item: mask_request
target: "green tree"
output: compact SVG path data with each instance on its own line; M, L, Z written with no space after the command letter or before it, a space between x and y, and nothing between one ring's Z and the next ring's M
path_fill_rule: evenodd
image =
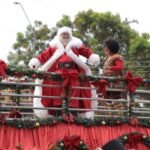
M47 44L46 44L49 39L49 37L50 29L46 26L48 25L43 25L41 21L35 21L34 25L34 29L29 25L26 30L24 34L20 32L17 33L17 35L16 42L13 44L14 52L9 53L8 58L9 63L15 65L17 65L21 63L25 65L26 66L31 58L33 57L47 47Z
M83 41L87 43L92 49L98 53L98 54L103 55L102 50L103 44L105 40L109 37L112 37L118 40L121 46L122 51L128 47L130 42L130 39L138 35L138 33L132 29L130 27L128 24L122 21L121 20L119 15L118 14L116 15L111 14L111 12L101 13L91 11L93 10L89 10L87 11L79 12L76 16L74 22L76 30L77 28L78 33L76 33L77 35L83 39Z
M130 70L130 68L132 59L137 58L141 60L145 60L150 58L150 44L149 39L150 37L148 33L143 33L145 34L139 35L138 31L133 30L127 22L121 20L119 14L114 15L110 12L101 13L90 10L87 11L80 12L76 15L74 20L72 22L70 17L64 14L61 19L56 23L56 26L49 29L47 25L43 25L41 21L35 21L34 30L28 25L27 29L24 34L19 32L17 35L17 40L13 45L15 52L9 54L8 59L11 64L17 65L21 60L27 65L30 59L47 47L46 42L50 40L55 36L57 31L59 27L66 26L70 26L73 30L73 35L78 37L89 47L103 58L104 55L102 50L104 42L108 37L112 37L118 40L121 46L120 53L123 54L127 63L126 63Z
M61 20L59 20L56 24L57 29L58 28L63 26L67 26L73 28L73 24L70 17L66 15L63 15Z
M137 36L134 38L130 40L130 43L129 50L127 50L128 56L128 60L127 65L129 68L131 70L136 74L141 76L145 78L149 78L150 76L150 60L149 62L150 56L150 44L149 39L150 41L150 35L146 33L144 33L140 36Z

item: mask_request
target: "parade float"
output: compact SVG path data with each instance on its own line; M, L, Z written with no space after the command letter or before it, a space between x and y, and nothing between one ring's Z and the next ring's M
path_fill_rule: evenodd
M69 84L73 78L70 73L64 78L58 74L32 70L21 67L4 66L1 63L1 76L2 76L0 84L1 93L0 110L0 150L12 150L16 149L21 150L48 150L52 149L63 150L72 150L76 149L83 150L94 150L98 147L100 147L113 139L118 139L125 145L126 149L146 150L150 150L150 110L149 106L150 100L148 100L150 93L150 80L134 76L134 73L130 72L126 72L123 78L108 77L102 76L88 76L83 74L78 76L81 80L86 78L95 83L93 88L95 88L100 95L108 90L112 92L119 91L126 93L126 99L105 99L100 96L90 100L94 100L98 101L98 106L89 110L94 112L94 119L84 118L80 118L70 112L81 111L86 111L81 109L68 108L67 103L71 98L69 92L69 88L81 88L79 87L73 87ZM50 107L44 108L33 107L32 100L37 95L33 95L33 90L35 86L42 86L33 82L37 79L52 79L56 81L61 81L66 83L60 88L63 88L64 92L61 97L63 102L61 108L48 108ZM52 117L41 119L34 114L33 109L60 110L62 115L56 115ZM105 107L105 101L125 103L126 107L119 110ZM124 88L120 89L113 87L108 89L105 83L109 84L116 83L119 81L123 82ZM59 88L55 84L55 88ZM44 85L47 86L54 86L52 85Z

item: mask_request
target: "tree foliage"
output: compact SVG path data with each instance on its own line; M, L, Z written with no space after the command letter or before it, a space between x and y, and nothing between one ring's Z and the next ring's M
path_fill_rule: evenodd
M142 60L148 60L150 57L150 41L149 43L150 36L148 33L144 33L141 35L136 31L130 27L130 24L125 21L122 21L118 13L115 15L110 12L101 13L90 10L86 11L82 11L75 15L73 22L70 17L64 14L61 19L56 23L56 26L49 29L47 25L43 25L41 21L35 21L34 28L29 25L24 33L18 32L16 42L13 44L14 52L9 54L8 59L10 64L18 65L20 61L24 61L24 64L27 65L30 59L43 50L47 47L46 43L50 41L55 35L59 27L66 26L71 27L73 31L73 35L79 37L83 41L85 45L89 46L91 49L102 57L104 55L102 50L104 42L108 37L112 37L116 39L120 44L121 48L120 49L120 53L124 55L126 60L129 60L128 66L135 58Z
M13 44L14 52L10 52L8 56L8 60L10 64L17 65L21 63L22 64L27 65L30 59L47 47L47 42L49 38L49 34L51 31L48 27L47 25L43 25L41 21L35 21L34 26L34 28L29 25L30 26L27 26L25 33L18 32L17 34L17 38L15 43Z

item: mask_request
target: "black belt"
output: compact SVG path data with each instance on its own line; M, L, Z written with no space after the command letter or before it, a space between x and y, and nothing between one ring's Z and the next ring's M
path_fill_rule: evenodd
M60 70L62 68L67 68L68 69L72 68L75 69L76 68L76 64L72 62L59 62L58 67L59 65Z

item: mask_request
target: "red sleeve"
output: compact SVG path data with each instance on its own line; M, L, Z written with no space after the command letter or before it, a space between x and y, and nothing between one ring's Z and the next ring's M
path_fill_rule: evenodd
M41 63L42 64L44 64L52 55L51 47L50 47L45 50L40 54L36 57Z
M116 71L121 71L123 69L124 65L122 60L118 59L117 58L114 62L114 66L111 66L111 70Z
M93 51L91 49L84 46L83 46L79 48L79 54L87 58L89 58L92 53L93 55Z

